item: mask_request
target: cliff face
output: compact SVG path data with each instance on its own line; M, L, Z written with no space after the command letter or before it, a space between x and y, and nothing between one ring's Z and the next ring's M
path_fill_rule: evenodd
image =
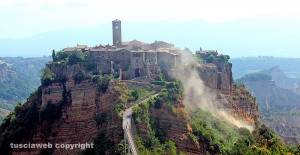
M39 117L40 117L39 122L34 130L33 135L27 139L23 139L22 141L28 143L42 143L63 144L75 144L80 143L82 144L94 142L97 136L100 132L110 139L114 143L119 143L123 137L122 123L122 119L115 111L115 105L119 100L119 96L115 89L119 85L116 83L111 83L105 93L98 92L95 84L88 80L84 80L79 84L75 84L73 80L70 80L65 83L54 83L46 87L42 87L41 103L38 107ZM14 149L11 154L39 154L46 150L36 149ZM76 154L82 151L81 149L51 149L47 152L51 152L54 154ZM29 100L24 106L32 104ZM100 118L102 120L96 120Z
M80 73L86 75L86 70L80 65L67 66L58 64L48 64L47 66L53 71L56 76L57 81L47 86L40 86L40 95L35 97L35 100L30 100L25 103L23 107L32 105L36 105L35 119L31 119L36 121L30 130L30 134L16 141L10 138L5 142L24 143L50 143L54 144L59 143L91 143L100 137L105 137L116 146L123 138L122 119L115 111L116 104L122 102L122 96L119 90L120 87L127 87L119 82L111 82L105 92L99 91L98 87L95 83L85 76L84 80L75 82L76 76ZM251 99L250 95L244 88L232 86L232 78L231 65L227 63L215 65L213 64L204 64L198 67L200 77L201 77L206 85L217 93L217 98L224 107L233 112L235 117L244 118L252 123L256 122L258 117L255 100ZM165 137L165 140L171 140L175 143L178 152L185 152L188 154L205 154L206 150L204 145L199 144L192 136L192 130L188 116L183 103L183 97L170 105L169 101L163 101L167 103L159 108L151 106L148 111L152 124L159 136ZM141 137L146 137L150 134L149 124L142 121L136 124L136 133ZM12 154L39 154L45 151L40 149L13 149ZM83 150L77 149L68 150L64 149L51 149L46 151L54 154L78 154ZM2 135L6 135L4 126L1 130ZM12 126L8 120L6 126ZM107 152L112 154L112 149Z
M192 131L187 113L183 104L181 103L177 103L175 107L177 112L175 115L172 111L171 113L169 109L167 106L163 106L163 107L159 109L153 108L150 109L150 115L151 117L154 121L156 125L156 129L157 127L161 132L165 132L165 136L167 140L171 140L176 143L177 151L180 152L184 152L190 155L199 155L204 154L204 150L201 150L198 142L193 140L190 136L190 135Z
M204 82L206 86L212 89L223 90L232 90L233 81L232 76L232 69L231 71L232 65L229 63L221 63L213 64L209 63L207 64L200 64L197 68L199 75Z
M214 91L217 95L217 99L220 104L219 106L229 111L234 117L239 118L246 119L249 123L253 124L258 121L259 114L258 113L256 101L244 86L233 85L232 72L232 65L229 63L218 63L214 64L203 64L199 65L197 69L199 74L205 85Z

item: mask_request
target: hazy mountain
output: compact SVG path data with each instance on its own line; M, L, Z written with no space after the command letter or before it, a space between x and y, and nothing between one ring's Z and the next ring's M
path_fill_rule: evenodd
M300 79L300 67L299 69L300 63L300 58L291 58L271 57L245 57L241 58L234 58L230 59L230 61L233 65L233 77L234 79L239 78L245 75L246 74L258 72L264 70L269 72L270 70L269 69L275 66L279 66L281 69L280 71L282 72L281 76L286 76L287 78ZM276 80L275 76L274 78L273 76L273 80Z
M40 71L46 62L50 60L50 57L29 58L15 57L0 57L0 122L2 117L6 115L8 111L13 110L15 105L19 102L23 102L28 98L30 93L37 89L40 84Z
M245 76L236 80L237 82L241 82L246 85L247 89L256 97L259 108L262 123L266 124L274 130L285 142L294 144L295 145L299 143L300 141L300 95L295 93L292 89L284 89L280 87L287 87L291 86L291 83L296 81L295 79L289 78L285 76L281 69L277 66L257 73L246 74ZM269 79L273 78L273 80Z
M300 57L298 42L300 36L299 23L293 22L287 22L283 20L265 20L265 18L247 18L228 22L212 24L200 21L191 21L180 24L170 23L171 22L142 23L136 22L128 23L124 20L122 24L123 41L128 41L136 39L146 42L152 42L155 40L162 40L170 42L183 48L187 47L193 50L198 50L200 46L204 49L215 49L234 57L266 55L289 57ZM90 28L64 29L45 33L27 38L17 39L0 39L0 50L1 56L35 56L50 55L52 49L60 50L64 47L77 45L77 43L84 44L91 46L98 44L112 44L111 24L109 23L96 27Z

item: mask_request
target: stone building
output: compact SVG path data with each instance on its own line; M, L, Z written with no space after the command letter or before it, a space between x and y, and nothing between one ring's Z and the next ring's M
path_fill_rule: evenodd
M166 42L160 41L156 41L150 44L139 41L135 39L129 42L122 42L121 25L121 21L116 19L112 23L113 45L89 47L85 45L79 45L78 43L76 47L71 47L63 49L63 51L70 52L76 51L85 52L95 63L98 71L103 74L108 74L121 75L121 79L131 79L139 77L143 77L154 78L158 76L162 73L166 73L170 70L177 69L180 64L180 53L182 50L174 47L174 45Z

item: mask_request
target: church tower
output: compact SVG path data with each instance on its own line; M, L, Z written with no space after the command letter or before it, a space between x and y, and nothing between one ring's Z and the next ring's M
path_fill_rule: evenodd
M121 21L117 19L112 21L113 38L113 45L116 46L122 45L122 41L121 30Z

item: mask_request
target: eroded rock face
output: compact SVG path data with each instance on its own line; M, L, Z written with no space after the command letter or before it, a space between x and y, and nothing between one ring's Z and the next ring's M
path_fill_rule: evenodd
M177 151L180 152L185 152L186 154L193 155L199 155L203 154L204 155L204 150L201 150L200 146L197 141L193 141L189 134L192 133L192 129L190 125L188 116L183 104L177 104L176 106L177 114L172 113L168 107L164 106L163 107L159 109L153 108L150 109L150 115L151 117L154 121L159 129L164 132L167 140L171 140L176 143Z
M33 137L31 143L42 143L63 144L92 143L96 138L100 130L104 132L106 136L114 142L119 143L123 137L122 122L122 118L117 115L114 111L116 102L118 101L119 97L115 92L114 88L117 83L111 83L106 93L102 93L98 92L95 84L88 80L87 80L75 85L74 81L70 80L64 84L55 83L42 89L42 104L40 108L40 112L47 108L47 104L60 104L66 97L66 105L62 109L61 117L57 118L52 123L50 118L46 118L42 123L38 125ZM82 151L81 149L65 150L67 149L54 149L52 154L76 154ZM14 150L12 154L40 154L42 150L38 149L33 149L24 151L20 150ZM103 121L97 123L95 118L101 114L103 117Z
M197 67L197 68L199 75L204 82L206 86L212 89L225 90L232 90L233 81L232 76L232 65L229 63L220 63L216 64L202 64Z
M198 72L205 85L212 90L212 92L216 94L217 98L220 108L224 108L231 113L234 117L244 119L248 121L249 123L253 124L258 121L259 114L258 113L257 106L256 102L246 88L242 86L241 87L237 87L233 85L232 72L232 64L225 62L227 63L207 64L202 64L198 66Z

